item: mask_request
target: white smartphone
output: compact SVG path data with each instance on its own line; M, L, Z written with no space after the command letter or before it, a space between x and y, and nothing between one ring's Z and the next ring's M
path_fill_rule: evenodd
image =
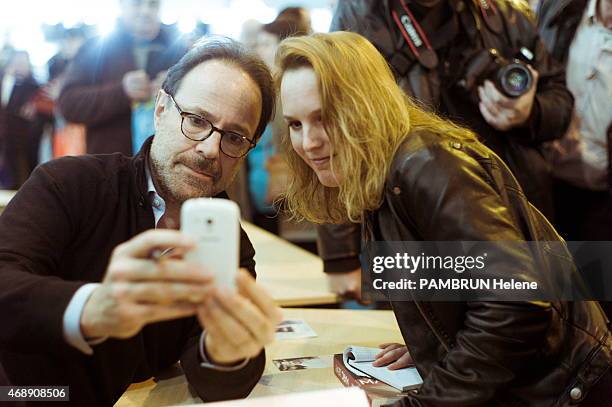
M234 202L226 199L210 198L198 198L185 201L181 209L181 231L195 239L197 243L196 248L188 252L185 257L186 261L203 265L215 278L215 284L224 288L235 289L235 280L239 265L240 219L240 213L238 205Z

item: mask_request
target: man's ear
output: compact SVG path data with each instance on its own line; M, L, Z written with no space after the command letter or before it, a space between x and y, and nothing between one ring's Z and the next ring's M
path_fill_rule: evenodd
M155 105L154 116L154 122L155 130L157 130L161 116L161 115L165 110L166 105L168 97L167 96L161 89L158 92L156 99Z

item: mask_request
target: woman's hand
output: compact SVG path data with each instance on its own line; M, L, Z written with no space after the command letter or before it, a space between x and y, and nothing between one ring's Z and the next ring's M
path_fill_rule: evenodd
M407 346L396 343L387 343L379 346L383 350L376 355L376 359L373 363L373 366L379 367L383 366L387 366L389 370L396 370L415 365L410 355Z

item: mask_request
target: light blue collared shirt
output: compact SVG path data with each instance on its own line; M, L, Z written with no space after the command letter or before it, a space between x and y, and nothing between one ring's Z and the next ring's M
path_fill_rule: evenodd
M148 189L148 195L153 211L155 222L155 228L157 228L158 223L162 216L165 214L166 206L165 200L160 196L158 194L155 188L150 172L148 168L146 168L146 172Z

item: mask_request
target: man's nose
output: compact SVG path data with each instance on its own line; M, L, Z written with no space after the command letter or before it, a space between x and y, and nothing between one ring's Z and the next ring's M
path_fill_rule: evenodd
M210 136L204 140L197 143L196 147L196 151L201 154L208 159L218 159L220 152L220 147L221 135L218 131L214 130Z

